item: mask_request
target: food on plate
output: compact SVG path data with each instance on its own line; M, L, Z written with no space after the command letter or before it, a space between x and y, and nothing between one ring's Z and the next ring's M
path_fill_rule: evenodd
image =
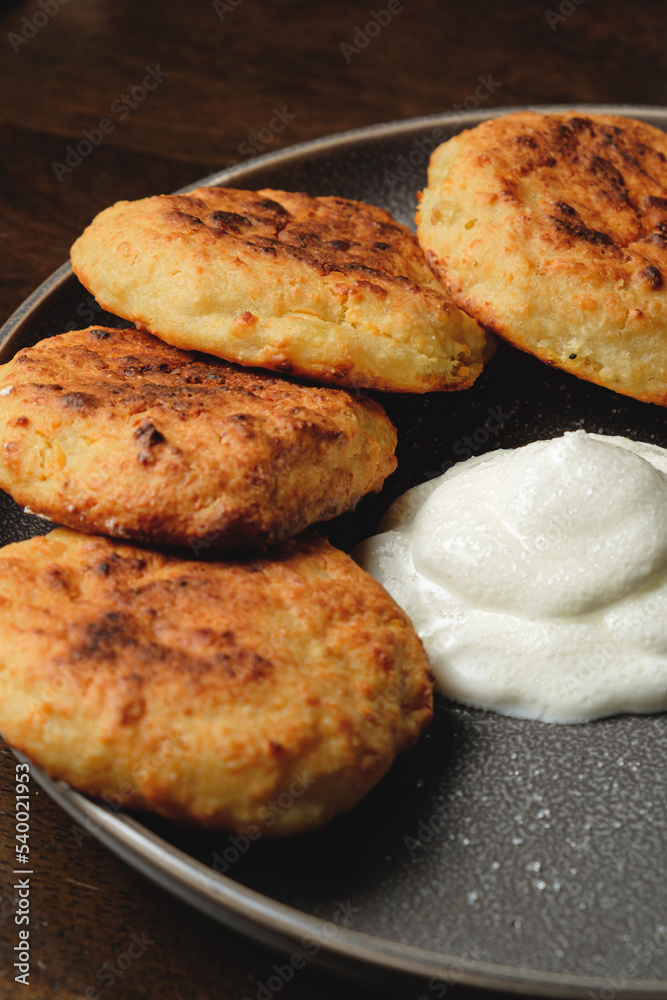
M667 405L667 135L651 125L625 117L585 112L548 114L526 111L492 119L451 139L434 151L418 215L418 235L432 269L461 308L516 346L579 377L644 401Z
M667 709L667 448L579 431L512 450L500 450L457 464L443 476L408 491L390 509L379 534L359 547L355 556L409 614L429 653L439 691L455 699L505 714L571 724L621 712L652 712Z
M154 196L133 202L120 202L100 213L71 248L73 271L103 307L180 348L200 350L247 366L260 366L338 386L412 392L466 388L472 384L492 351L492 337L452 303L429 269L415 237L383 210L357 201L270 190L256 192L202 187L187 194Z
M353 507L368 491L378 491L395 466L396 432L380 405L361 393L299 385L286 379L183 352L146 333L133 330L90 328L48 338L20 352L0 370L0 485L22 505L68 527L149 543L168 543L229 550L263 547L294 535L315 521L328 519Z
M239 832L253 824L259 831L280 835L316 827L353 805L377 783L399 752L414 742L432 714L432 677L422 645L403 611L354 561L315 533L292 540L268 556L221 562L190 561L63 528L0 549L0 627L3 637L3 668L0 674L0 728L6 739L49 773L92 795L117 797L128 807L152 809L172 818Z

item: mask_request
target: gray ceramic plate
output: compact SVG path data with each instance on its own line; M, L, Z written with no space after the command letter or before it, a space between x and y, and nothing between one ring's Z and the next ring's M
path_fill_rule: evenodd
M37 773L46 790L71 814L81 836L91 833L135 867L204 912L264 942L374 983L405 988L405 976L419 976L404 995L441 998L451 982L546 996L667 996L667 900L663 872L667 834L667 715L613 718L582 726L553 726L459 708L440 700L432 727L364 802L323 831L284 842L259 841L251 844L221 835L187 832L164 820L116 813ZM473 389L462 393L382 397L399 430L399 467L381 496L361 502L356 512L325 527L334 542L348 549L374 530L381 515L397 494L452 464L468 436L475 451L514 446L581 427L667 445L665 410L583 383L504 345ZM374 127L309 143L259 159L203 181L253 188L267 186L360 198L390 208L401 221L411 224L418 188L423 187L428 146L486 117L475 115L432 117ZM99 311L65 265L27 300L1 332L0 359L7 360L19 347L61 330L114 320ZM49 529L3 498L2 543ZM641 118L667 129L667 112L651 107L590 107ZM494 413L491 434L484 425Z

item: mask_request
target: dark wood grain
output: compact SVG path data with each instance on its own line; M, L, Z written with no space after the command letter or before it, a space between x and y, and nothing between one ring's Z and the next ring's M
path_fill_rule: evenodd
M546 11L560 9L557 0L521 3L406 1L404 7L369 45L345 58L340 43L354 44L355 28L368 21L372 4L242 1L220 19L211 2L166 0L154 5L118 0L70 0L24 44L12 39L41 8L33 1L4 6L0 24L1 139L3 180L0 196L0 315L5 319L36 286L67 258L70 244L97 211L116 200L174 190L232 162L255 156L247 140L268 127L277 107L288 123L263 144L266 151L330 133L377 122L449 110L465 103L482 75L499 83L487 105L605 101L667 105L664 47L667 7L661 2L629 3L584 0L566 17L551 24ZM78 845L69 819L40 791L33 792L31 839L34 863L31 936L32 957L29 989L13 981L12 950L16 942L12 877L14 759L4 747L0 753L0 826L0 994L42 1000L79 998L98 987L99 996L172 1000L255 997L258 983L269 977L275 957L196 913L134 873L91 838ZM289 1000L373 997L367 989L348 986L305 968L280 993ZM58 175L53 165L106 117L115 127L74 170ZM96 976L101 967L124 951L134 933L152 942L123 977L107 987ZM149 67L167 76L123 117L112 109L126 91L141 85ZM461 999L474 994L455 988ZM405 1000L418 1000L418 987Z

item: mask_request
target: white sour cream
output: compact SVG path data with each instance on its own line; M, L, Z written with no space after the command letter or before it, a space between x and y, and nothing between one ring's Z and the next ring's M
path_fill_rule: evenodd
M362 543L353 554L409 614L429 653L439 691L451 698L505 714L571 724L621 712L652 712L667 709L667 448L579 431L509 451L498 451L462 462L440 477L412 489L397 500L381 524L382 533Z

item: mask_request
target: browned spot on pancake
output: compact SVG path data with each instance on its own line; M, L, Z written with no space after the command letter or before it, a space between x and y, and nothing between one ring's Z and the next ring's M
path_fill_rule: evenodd
M175 224L189 228L196 227L204 225L201 219L185 212L170 210L164 213L164 219L171 224Z
M587 130L592 136L594 133L594 126L592 121L590 118L586 117L573 116L568 119L568 125L575 133Z
M244 245L252 252L262 254L266 256L276 257L278 252L275 241L264 238L259 238L255 241L245 241Z
M136 647L138 643L138 635L139 629L136 621L129 614L114 611L105 613L101 618L84 625L82 638L73 645L72 653L75 660L84 660L96 662L103 661L115 661L123 651L130 647Z
M501 186L500 195L503 199L511 201L518 201L518 186L516 181L506 177L502 177L500 180Z
M45 579L47 586L69 592L71 588L66 572L58 566L49 566L45 572Z
M121 717L121 725L125 725L136 722L142 718L146 711L146 704L145 699L141 698L132 701L124 706Z
M137 457L140 464L145 465L154 464L156 457L153 450L156 446L165 443L165 437L155 426L152 422L148 421L138 427L134 432L134 436L138 441L140 445L140 450Z
M288 263L292 261L313 268L324 277L336 272L350 276L361 270L376 279L373 287L366 290L374 292L381 286L384 292L400 280L416 285L420 280L419 269L423 264L420 250L405 232L387 213L339 197L315 198L302 194L280 194L287 199L288 208L258 193L211 188L199 190L197 218L193 218L182 196L172 196L163 218L178 229L196 227L209 230L211 237L220 240L242 238L244 252ZM508 180L508 197L512 185Z
M663 280L661 271L656 267L652 265L648 265L644 270L642 274L651 289L656 290L662 286Z
M45 390L55 392L59 392L63 390L63 386L58 384L50 383L42 383L34 382L30 384L32 388L42 391Z
M359 290L371 292L379 298L383 299L387 297L387 290L375 282L361 279L358 279L353 282L355 288Z
M555 166L557 161L555 157L551 156L545 156L538 159L537 164L538 167L545 167L550 168Z
M147 422L136 429L134 433L136 438L140 440L142 447L152 447L165 441L164 435L156 429L153 423Z
M288 215L287 211L277 202L271 199L264 198L257 201L257 208L266 209L274 213L276 217L283 218Z
M82 414L91 413L97 409L98 403L96 396L91 393L79 391L65 393L59 398L62 404L70 409L78 411ZM61 389L62 387L58 386L53 388Z
M576 240L580 240L604 249L609 249L619 255L622 254L610 236L602 231L590 229L582 224L561 219L551 216L559 231Z
M238 213L222 211L212 211L208 217L214 222L235 233L240 233L240 227L252 227L253 223L251 219Z
M133 355L125 355L116 359L119 370L124 374L128 376L142 374L150 368L145 361Z
M256 418L250 414L238 413L231 415L227 418L229 422L233 424L235 429L235 433L240 434L245 440L253 440L256 436L256 431L255 426L258 422Z

